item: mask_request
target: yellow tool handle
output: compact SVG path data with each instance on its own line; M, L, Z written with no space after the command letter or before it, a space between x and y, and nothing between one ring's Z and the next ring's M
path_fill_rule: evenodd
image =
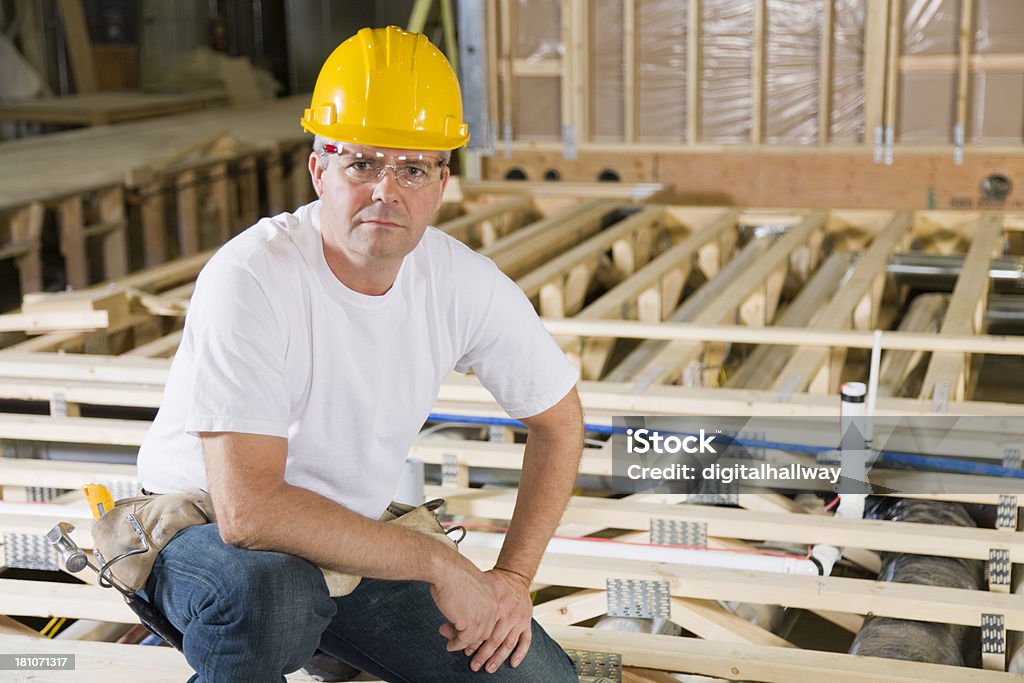
M99 519L106 512L114 507L114 502L110 492L104 485L92 483L82 487L94 519Z

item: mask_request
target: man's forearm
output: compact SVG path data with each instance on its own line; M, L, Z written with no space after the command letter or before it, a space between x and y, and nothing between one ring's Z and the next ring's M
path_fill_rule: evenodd
M582 448L582 417L570 414L567 420L555 426L542 429L531 429L525 448L523 465L514 513L496 566L520 575L528 581L532 581L544 551L563 514L576 480Z
M271 550L297 555L318 565L357 575L383 579L433 581L438 573L458 559L457 553L435 539L416 531L366 518L334 502L306 489L285 484L267 496L260 508L240 530L235 544L252 549Z

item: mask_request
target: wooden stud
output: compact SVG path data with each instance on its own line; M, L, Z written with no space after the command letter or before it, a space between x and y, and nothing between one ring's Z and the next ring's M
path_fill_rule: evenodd
M824 0L824 11L821 29L818 80L818 104L817 111L818 145L826 145L830 142L831 132L833 81L834 11L834 0ZM866 129L868 136L871 130Z
M166 261L166 226L164 201L161 181L155 180L149 183L142 185L139 189L141 200L141 215L143 235L143 261L146 268L154 267Z
M767 38L767 0L753 0L754 12L753 35L754 44L753 49L751 77L752 81L751 130L751 143L756 145L763 143L764 131L765 99L765 53Z
M636 0L624 0L622 4L623 30L623 98L624 142L630 143L636 140L638 107L639 97L636 58L637 11Z
M63 20L63 26L77 93L82 94L90 94L98 91L97 75L85 16L81 0L58 0Z
M892 254L908 233L912 222L912 215L906 211L894 216L885 230L874 239L862 258L858 260L852 275L824 309L812 325L812 329L843 329L851 326L855 308L862 298L870 293L873 283L877 282L880 275L884 277L884 270ZM813 381L829 356L828 349L796 349L792 358L779 374L773 385L774 390L780 390L795 378L800 378L794 388L799 391ZM837 387L839 376L831 373L824 379L825 383L818 385L822 393L829 393L832 387ZM872 310L877 310L876 304Z
M689 0L687 19L687 62L686 66L687 82L686 102L687 110L687 143L692 146L697 144L700 138L701 104L700 94L701 78L701 62L702 18L701 0Z
M197 173L196 169L187 169L178 174L175 178L177 213L177 227L180 256L188 256L199 252L202 245L200 226L200 216L198 200Z
M104 272L104 277L109 280L125 276L129 270L127 242L127 223L125 213L124 191L122 187L118 186L99 191L99 213L100 219L104 224L117 226L102 235L102 241Z
M20 290L22 295L42 290L43 284L41 245L44 210L42 204L34 202L18 210L11 219L11 239L19 248L19 254L14 258L19 275Z
M87 254L85 240L82 198L79 194L62 200L58 205L58 216L60 239L60 251L64 257L67 285L74 289L80 289L86 287L89 283L89 276Z
M954 155L955 163L961 164L963 160L963 148L966 137L966 130L968 122L968 105L970 82L970 60L973 38L973 16L974 4L973 0L961 0L960 5L961 9L959 31L959 60L957 72L957 84L956 117L953 133Z
M997 216L986 216L981 218L969 251L965 259L951 297L940 331L942 335L972 334L980 331L987 303L990 282L989 273L991 260L1002 244L1003 234L1002 218ZM969 377L969 357L962 353L935 353L930 360L919 398L931 398L939 382L946 382L954 399L965 398Z

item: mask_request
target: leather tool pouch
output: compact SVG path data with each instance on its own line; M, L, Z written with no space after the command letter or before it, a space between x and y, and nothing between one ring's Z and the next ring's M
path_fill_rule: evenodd
M144 587L158 554L179 531L190 526L215 522L216 518L210 495L200 489L180 493L134 497L117 501L116 505L93 523L92 531L95 548L108 566L108 572L119 585L133 593ZM457 548L457 542L451 539L435 517L435 511L443 505L443 499L435 499L417 507L392 502L380 518L384 522L397 524L433 537L452 548ZM322 568L331 597L347 595L359 584L360 577Z

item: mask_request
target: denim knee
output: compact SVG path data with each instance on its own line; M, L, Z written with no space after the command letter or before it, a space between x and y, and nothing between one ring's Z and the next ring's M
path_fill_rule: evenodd
M159 558L160 581L168 590L157 588L164 596L164 608L184 612L185 621L184 636L186 656L191 654L218 659L231 653L257 660L266 670L293 671L301 667L317 648L322 633L336 612L320 570L304 559L284 553L241 549L222 543L215 523L186 530L180 545L176 536ZM169 583L178 583L178 590L171 590Z

